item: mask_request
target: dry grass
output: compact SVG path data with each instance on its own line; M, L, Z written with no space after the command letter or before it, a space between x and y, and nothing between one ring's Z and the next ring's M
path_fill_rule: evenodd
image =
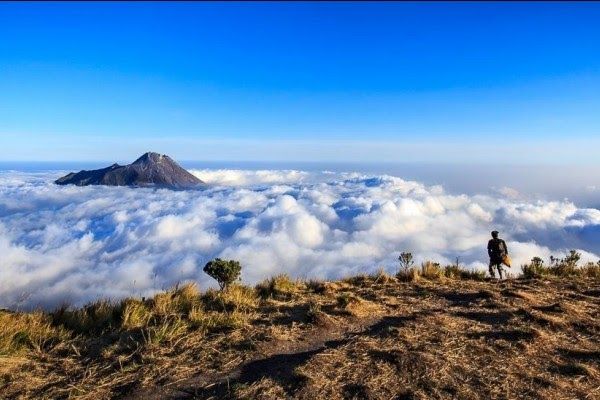
M292 280L288 275L282 274L268 279L258 284L256 287L258 294L263 298L272 298L280 300L287 300L291 299L293 295L299 288L298 282Z
M40 312L34 312L25 314L0 311L0 357L8 355L17 354L29 350L39 352L46 350L68 338L67 332L60 327L53 327L51 323L52 319L47 315Z
M159 294L150 299L127 299L120 302L97 302L75 310L64 308L52 314L0 312L0 398L5 399L98 399L121 398L152 400L164 398L303 399L457 399L523 398L588 399L600 397L600 281L595 278L595 267L583 267L575 277L539 280L482 281L460 269L432 265L406 268L406 278L394 278L382 273L334 282L299 282L280 276L252 288L234 284L226 291L199 292L195 285L184 285Z
M444 271L439 263L435 263L431 261L427 261L423 263L422 262L420 274L423 278L431 280L439 280L443 279L444 275Z
M404 282L416 282L420 280L421 276L419 269L415 267L411 267L407 268L404 268L400 269L396 275L396 277L399 281Z

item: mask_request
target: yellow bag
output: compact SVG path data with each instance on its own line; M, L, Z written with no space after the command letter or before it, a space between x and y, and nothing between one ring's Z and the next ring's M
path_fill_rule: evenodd
M504 255L502 261L503 264L510 268L511 268L512 261L509 255Z

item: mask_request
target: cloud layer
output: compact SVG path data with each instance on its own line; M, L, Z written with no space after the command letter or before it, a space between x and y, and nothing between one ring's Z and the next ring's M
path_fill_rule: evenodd
M0 172L0 307L23 308L42 307L51 308L63 303L78 305L103 297L120 298L131 295L148 295L181 281L196 280L205 288L214 283L202 272L203 265L213 257L235 258L243 263L243 281L254 283L266 277L284 272L296 277L334 278L384 267L391 272L400 251L411 250L419 260L430 259L450 263L457 257L470 268L484 268L487 261L486 246L490 229L498 229L507 241L515 263L525 262L535 256L547 257L561 254L572 248L583 250L585 260L597 260L600 249L600 210L582 209L567 201L522 202L514 196L449 195L439 186L428 186L391 176L367 176L359 174L310 173L295 171L198 170L192 172L213 186L203 191L178 191L108 187L62 187L51 183L60 173L40 173Z

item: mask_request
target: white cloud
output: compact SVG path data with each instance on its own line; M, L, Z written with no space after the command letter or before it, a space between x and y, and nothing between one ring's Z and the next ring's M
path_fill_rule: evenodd
M304 180L309 175L307 172L294 170L243 170L221 169L214 170L212 169L204 169L200 170L190 170L191 173L208 184L223 186L249 186L263 184L298 183Z
M293 276L334 278L353 273L373 271L381 266L393 271L399 251L411 250L419 261L430 258L445 263L458 258L472 268L484 268L487 262L486 245L490 231L497 228L507 241L516 266L536 256L560 255L572 248L583 250L585 260L595 260L600 252L600 210L582 209L567 201L546 201L526 202L509 197L449 195L439 186L432 187L390 176L282 171L202 170L195 173L214 186L202 191L178 191L105 187L66 187L52 185L57 173L0 172L0 307L53 307L64 302L80 304L102 297L146 296L183 280L196 280L204 287L215 284L202 271L203 265L213 257L235 258L243 263L243 280L250 284L277 273L288 273Z

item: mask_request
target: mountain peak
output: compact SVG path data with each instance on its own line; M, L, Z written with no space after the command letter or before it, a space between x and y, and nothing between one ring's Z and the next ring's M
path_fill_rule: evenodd
M116 164L103 169L87 171L82 171L78 173L71 173L55 181L55 183L60 185L73 184L80 186L94 185L159 187L174 188L187 188L198 187L204 184L203 182L177 164L173 159L166 155L153 152L147 152L141 156L131 164L123 166Z
M166 156L166 155L154 152L147 152L141 156L135 161L131 164L153 163L157 163L160 162L165 158L171 161L170 157Z

